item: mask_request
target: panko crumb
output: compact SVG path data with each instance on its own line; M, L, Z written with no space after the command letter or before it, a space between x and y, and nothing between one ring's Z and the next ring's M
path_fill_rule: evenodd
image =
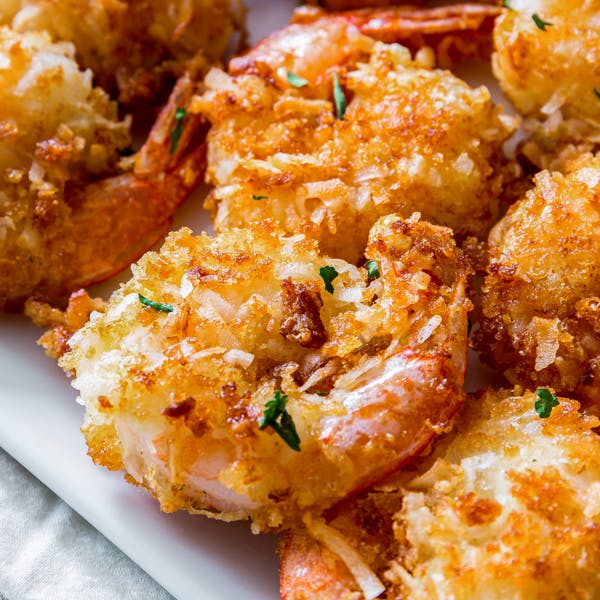
M595 598L600 585L600 438L594 430L600 425L599 419L581 413L577 401L561 398L548 419L541 419L534 409L535 392L488 391L468 399L455 422L454 430L435 444L433 451L412 474L408 471L346 503L330 516L329 525L342 533L387 588L383 598L475 600ZM286 600L361 598L357 585L340 559L304 533L289 533L281 543L281 595Z

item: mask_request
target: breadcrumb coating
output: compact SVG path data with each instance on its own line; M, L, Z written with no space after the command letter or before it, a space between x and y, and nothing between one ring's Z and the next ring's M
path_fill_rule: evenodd
M511 0L510 7L497 19L494 31L495 53L492 58L494 72L505 94L521 114L527 117L523 127L531 137L523 146L523 152L538 168L560 169L565 162L584 152L600 150L600 101L594 90L600 90L600 22L597 1L590 0ZM533 20L535 14L541 27Z
M289 236L268 221L240 230L224 230L215 238L193 235L186 229L171 234L159 253L147 253L133 269L134 277L111 298L103 314L93 313L89 323L73 336L59 364L72 375L87 409L83 430L93 459L111 469L126 469L128 480L151 490L165 511L184 509L227 520L252 518L254 530L277 529L298 521L305 510L322 510L349 493L380 480L407 462L447 426L463 398L468 302L465 295L467 266L447 229L390 215L374 225L366 255L377 263L380 277L368 276L367 269L319 254L315 243L299 235ZM287 395L287 408L300 437L300 452L294 450L270 427L258 429L267 401ZM336 269L329 292L321 271L324 267ZM139 294L157 305L142 304Z
M417 469L344 504L329 520L329 525L341 532L386 585L385 598L403 598L413 600L452 599L595 599L600 583L600 439L593 429L600 424L597 418L580 413L577 401L561 398L548 419L541 419L534 409L535 392L487 391L468 399L456 420L453 431L436 442L433 453ZM281 592L284 600L360 598L359 588L340 559L305 533L289 533L281 543Z
M21 303L35 288L44 296L54 296L63 291L63 284L71 267L68 257L75 252L71 221L73 205L65 200L65 189L78 190L92 178L99 178L117 170L119 151L130 144L129 121L119 120L116 106L102 89L92 86L92 73L80 70L74 59L74 47L68 43L52 43L47 33L18 33L0 26L0 62L5 67L0 70L0 201L0 311Z
M92 69L96 83L111 92L117 91L121 102L130 102L140 98L157 103L164 101L173 82L190 66L217 62L223 57L234 31L242 27L244 14L241 3L236 0L61 0L60 4L53 0L21 0L0 8L0 24L7 24L19 31L47 31L55 41L69 41L75 45L77 61L84 67ZM161 101L155 102L157 94Z
M289 233L302 233L318 241L323 252L353 262L359 260L372 224L381 216L395 211L407 216L418 210L426 221L451 227L460 238L469 235L483 236L497 215L499 197L507 177L501 146L517 125L493 103L486 87L472 88L448 72L432 69L428 51L421 51L413 61L407 48L377 43L349 25L333 22L326 26L290 25L285 36L273 36L273 44L231 63L232 76L213 69L205 80L208 90L197 102L195 109L206 115L213 125L208 137L208 181L216 186L206 205L213 211L216 230L271 217ZM332 73L336 71L348 105L341 119L333 97ZM306 80L307 84L296 88L286 79L286 71Z
M491 362L500 369L511 382L531 386L550 386L565 394L572 395L600 408L600 269L600 156L585 155L568 165L566 175L544 171L536 175L534 188L509 209L507 214L492 230L489 240L489 264L483 289L481 330L477 335L477 348L484 351Z

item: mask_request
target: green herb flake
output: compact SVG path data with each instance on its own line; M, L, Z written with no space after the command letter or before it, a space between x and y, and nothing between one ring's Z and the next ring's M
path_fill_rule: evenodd
M177 151L180 139L183 129L183 121L185 117L186 113L185 109L181 107L177 108L175 115L176 124L173 130L170 135L170 139L171 143L170 151L171 155Z
M593 91L596 97L600 100L600 91L596 88L594 88Z
M305 79L292 73L293 72L287 71L287 77L288 83L294 87L301 88L307 86L309 82Z
M332 283L334 279L338 277L338 273L336 269L332 266L325 266L320 268L319 273L325 284L325 290L333 295L334 289Z
M547 26L552 26L553 24L549 22L544 21L536 12L532 16L532 20L533 20L535 24L540 30L545 31Z
M257 201L269 199L267 195L257 195L253 194L252 197L253 200Z
M556 396L546 388L537 388L537 398L534 404L535 410L539 417L544 419L550 417L553 408L559 404L559 402Z
M343 120L346 111L347 105L345 96L340 84L338 74L334 72L333 79L333 91L337 117L339 120Z
M371 281L372 280L380 278L380 274L378 262L374 260L370 260L365 263L364 267L366 268L368 277Z
M145 305L158 311L169 313L174 311L173 306L170 304L155 302L149 299L138 293L138 297L141 304Z
M327 395L326 392L316 391L318 392L314 392L314 394L318 396L323 397Z
M513 10L510 4L511 2L511 0L504 0L503 5L505 8Z
M296 451L300 451L300 440L291 415L287 412L286 407L289 397L278 390L274 394L274 398L266 403L264 413L259 422L259 429L262 430L270 426L283 440L292 449Z

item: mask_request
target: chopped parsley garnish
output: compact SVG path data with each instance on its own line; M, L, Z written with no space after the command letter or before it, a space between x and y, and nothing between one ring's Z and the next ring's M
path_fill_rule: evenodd
M370 260L365 263L364 267L367 269L368 279L372 280L380 278L380 274L378 262L374 260Z
M532 14L532 18L535 24L540 30L545 31L547 26L552 26L553 24L549 22L544 21L537 13Z
M339 120L343 120L346 111L347 105L345 96L339 81L338 74L334 72L333 79L333 91L337 117Z
M503 5L504 7L512 10L512 8L510 4L511 0L504 0Z
M319 396L322 397L326 396L327 394L326 392L316 391L318 392L314 392L314 394Z
M537 398L534 404L535 410L539 417L544 419L550 416L553 408L559 404L559 402L556 396L546 388L537 388Z
M139 302L144 305L159 311L168 313L173 312L173 305L169 304L157 302L150 300L142 295L138 293Z
M320 268L319 273L325 284L325 290L333 295L334 289L332 283L334 279L338 277L338 273L336 269L332 266L325 266Z
M287 80L293 87L300 88L308 85L308 81L305 79L289 71L287 73Z
M171 143L170 152L172 154L176 152L178 148L180 138L182 134L183 128L183 121L185 117L186 113L186 108L178 107L175 114L176 124L173 130L170 135L170 139Z
M268 199L268 196L266 195L257 195L253 194L252 197L252 199L257 201L262 200Z
M286 405L289 397L278 390L274 394L274 398L266 403L263 417L259 419L259 429L263 430L267 427L271 427L288 445L291 448L296 451L300 451L300 439L297 432L291 415L286 411Z
M600 100L600 91L598 89L594 88L593 91L596 97Z

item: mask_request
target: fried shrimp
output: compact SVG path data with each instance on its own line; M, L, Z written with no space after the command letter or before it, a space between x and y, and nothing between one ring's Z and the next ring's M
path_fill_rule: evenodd
M483 319L477 345L511 382L530 386L547 385L567 394L591 401L599 408L600 380L600 272L598 268L600 253L600 156L585 155L569 165L566 175L544 171L536 175L534 188L510 208L509 212L492 230L489 241L490 260L483 290L482 310Z
M177 149L171 153L170 134L176 126L176 108L185 106L195 88L187 77L181 80L137 158L121 169L121 151L130 146L129 121L118 119L116 106L102 89L91 85L91 72L79 70L71 43L52 43L47 33L17 33L7 28L0 29L0 106L0 270L0 311L19 309L29 296L57 303L74 289L103 279L123 268L138 257L163 234L173 211L202 176L205 159L204 149L198 145L203 136L196 136L201 126L199 119L191 115L185 118Z
M504 92L521 114L525 116L524 129L531 137L522 147L527 158L540 168L557 168L580 153L600 149L600 44L600 22L597 2L593 0L511 0L510 9L497 19L494 34L496 52L493 56L494 72Z
M142 99L155 102L158 95L164 102L176 78L180 77L193 64L210 64L220 60L228 46L233 32L242 28L244 13L242 5L238 0L62 0L58 3L54 0L20 0L0 10L0 24L8 24L18 31L48 31L55 41L70 41L75 45L77 61L84 67L92 69L96 83L111 93L116 92L121 103Z
M366 252L370 262L361 268L320 254L315 242L298 235L288 237L269 221L241 230L223 230L217 238L193 237L188 229L170 235L160 253L148 253L133 269L134 277L111 298L103 314L96 313L69 341L71 349L59 362L71 374L87 410L83 430L94 461L112 469L127 469L127 480L150 489L165 511L184 509L227 520L250 518L257 532L295 524L306 509L318 512L353 491L379 481L406 463L446 427L463 400L467 315L470 305L465 295L466 263L453 243L451 230L391 215L375 223Z
M466 401L451 433L437 442L432 455L426 458L415 474L403 473L403 477L371 490L339 507L326 522L309 523L310 529L330 545L339 538L358 555L365 570L382 583L386 594L377 597L422 600L449 598L474 599L595 598L600 585L600 438L592 429L600 425L598 418L580 414L578 402L561 397L548 418L541 419L534 409L536 394L528 391L522 395L490 391ZM308 533L288 533L281 545L281 594L284 600L359 598L369 579L363 576L356 579L339 556ZM350 567L356 570L357 564L349 561Z
M448 72L432 69L428 50L418 53L414 61L405 47L377 43L344 18L336 16L305 24L294 24L264 40L254 51L231 62L229 75L215 69L206 76L207 92L191 107L210 119L207 180L216 185L206 204L213 212L216 230L267 218L273 219L289 233L301 232L319 242L322 252L354 262L360 258L370 228L380 216L396 211L407 216L418 210L426 220L453 228L459 237L470 235L482 236L498 213L498 199L507 175L501 146L517 124L493 104L486 88L473 89Z

